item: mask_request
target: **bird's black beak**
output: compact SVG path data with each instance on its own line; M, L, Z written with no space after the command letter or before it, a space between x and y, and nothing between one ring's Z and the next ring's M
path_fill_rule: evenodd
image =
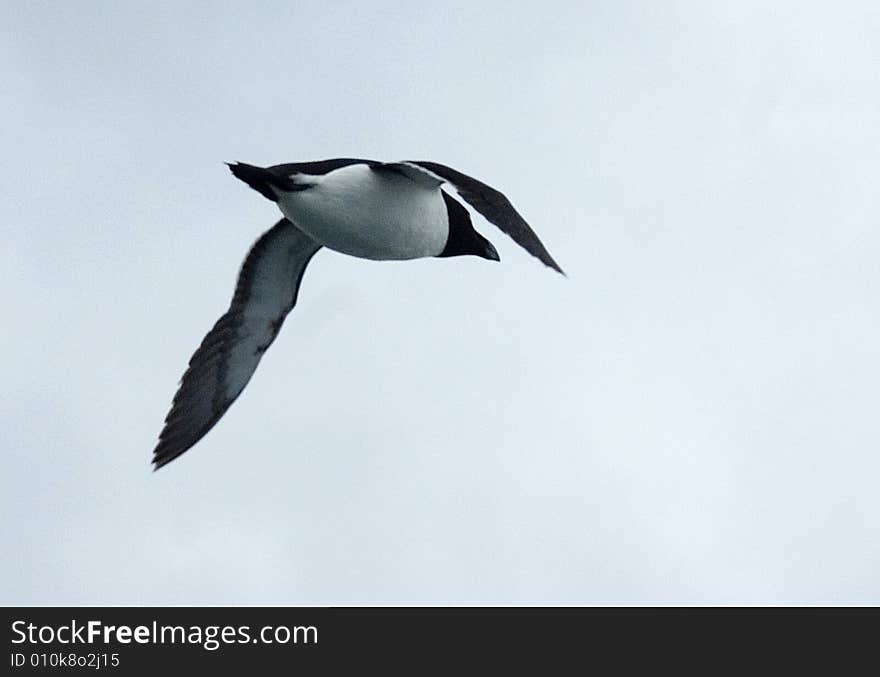
M489 241L484 239L484 252L480 254L483 258L500 262L500 256L494 246Z

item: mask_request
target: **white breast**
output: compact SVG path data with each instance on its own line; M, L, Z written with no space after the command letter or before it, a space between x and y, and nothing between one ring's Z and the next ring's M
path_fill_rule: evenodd
M418 184L406 177L390 171L377 172L362 164L340 168L321 177L314 177L314 185L306 190L281 194L278 203L283 214L311 237L331 249L358 257L377 260L398 260L436 256L444 250L448 235L448 220L445 204L439 189Z

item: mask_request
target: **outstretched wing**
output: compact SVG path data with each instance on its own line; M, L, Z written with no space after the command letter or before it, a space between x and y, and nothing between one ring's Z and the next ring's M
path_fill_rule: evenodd
M155 470L181 455L199 441L219 420L248 383L262 356L276 337L286 316L295 304L301 279L308 262L321 246L303 233L288 220L283 219L259 238L250 250L242 266L229 310L219 319L192 356L175 395L153 456Z
M549 253L533 230L503 194L490 186L447 166L429 161L408 161L382 164L380 168L394 170L427 187L438 186L445 182L452 184L462 198L466 201L485 218L511 237L515 242L546 265L563 274L562 270Z

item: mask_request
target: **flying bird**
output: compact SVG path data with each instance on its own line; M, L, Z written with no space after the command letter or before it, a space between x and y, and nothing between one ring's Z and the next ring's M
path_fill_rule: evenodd
M494 246L474 229L468 210L441 186L448 183L464 201L547 266L564 274L537 236L503 194L480 181L441 164L428 161L382 162L360 159L344 158L261 167L238 162L228 165L233 175L277 205L284 217L258 239L248 253L241 268L229 309L215 324L191 358L177 390L153 455L154 470L162 467L194 446L219 420L244 389L296 301L301 279L311 258L322 247L364 259L393 260L472 255L495 261L501 260Z

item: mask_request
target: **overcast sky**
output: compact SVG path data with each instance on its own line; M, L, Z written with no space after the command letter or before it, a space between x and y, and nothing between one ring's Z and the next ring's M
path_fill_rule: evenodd
M383 3L3 3L0 7L0 225L0 273L3 451L1 602L6 604L808 602L880 602L880 315L880 124L880 11L876 3L740 2L400 3ZM440 160L506 192L569 275L566 280L543 266L479 216L473 222L500 249L501 265L473 257L377 263L322 250L307 270L296 308L242 396L200 444L154 475L148 462L179 377L204 334L226 308L248 246L279 217L275 206L230 176L224 160L266 164L338 157Z

